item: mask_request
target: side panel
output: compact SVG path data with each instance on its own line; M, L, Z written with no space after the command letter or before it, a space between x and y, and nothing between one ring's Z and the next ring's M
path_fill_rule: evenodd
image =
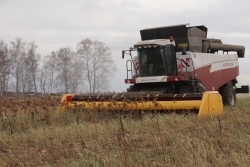
M238 67L231 68L218 70L213 72L211 72L211 66L213 65L209 65L205 66L195 70L196 76L197 79L203 83L207 91L209 91L218 90L221 86L230 81L234 79L238 76Z
M180 72L180 67L182 67L182 71L184 72L188 72L193 75L192 73L193 73L195 65L193 60L193 56L192 52L187 52L187 54L186 55L182 55L182 53L178 52L176 54L177 62L178 72Z
M136 83L147 83L162 82L167 82L167 78L169 77L166 76L156 76L152 77L140 77L136 78Z
M203 83L206 88L207 91L216 90L223 85L228 82L236 78L239 74L239 70L238 57L237 55L229 54L219 54L199 53L189 53L194 65L195 72L193 73L196 78L197 79Z

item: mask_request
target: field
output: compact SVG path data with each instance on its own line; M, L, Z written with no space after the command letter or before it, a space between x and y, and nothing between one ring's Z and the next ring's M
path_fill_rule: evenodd
M45 97L41 98L29 97L17 99L0 99L0 167L29 166L102 166L112 167L123 166L127 167L136 166L214 166L222 167L225 166L250 166L250 97L242 97L238 99L236 106L232 107L225 107L223 115L219 117L199 118L194 113L180 114L147 114L138 119L133 119L128 116L124 117L117 116L111 118L96 112L89 112L69 111L62 114L57 114L56 111L60 97Z

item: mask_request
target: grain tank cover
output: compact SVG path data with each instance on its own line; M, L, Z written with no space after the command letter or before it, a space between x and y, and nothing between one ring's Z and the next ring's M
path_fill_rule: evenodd
M146 40L161 39L169 39L170 35L174 37L175 44L177 47L177 51L181 51L181 49L184 45L188 51L191 51L202 52L202 39L206 38L207 34L207 28L204 26L187 27L188 24L181 24L179 25L168 26L162 27L158 27L154 28L144 29L140 31L142 41Z
M175 46L175 42L174 41L172 42L168 39L156 39L158 40L153 40L139 41L135 44L134 43L134 47L137 47L145 45L153 45L164 46L169 45L171 44Z
M236 52L239 58L244 58L245 51L245 47L240 45L221 44L223 42L219 39L207 38L207 33L208 29L204 26L203 25L190 27L189 24L179 24L181 25L176 25L161 27L152 28L144 29L140 31L142 41L145 41L159 39L169 39L171 35L172 36L175 42L176 50L178 52L182 51L182 48L185 47L187 51L202 53L214 53L220 51L227 52L227 53L231 51Z

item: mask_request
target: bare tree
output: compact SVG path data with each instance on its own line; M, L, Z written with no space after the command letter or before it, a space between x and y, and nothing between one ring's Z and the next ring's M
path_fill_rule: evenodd
M62 48L55 52L53 51L50 55L43 57L42 64L42 69L40 75L40 87L43 92L53 93L54 91L61 92L69 93L81 92L83 83L82 80L82 66L79 57L73 52L69 48L65 47L67 48Z
M27 43L23 42L22 38L16 38L15 40L10 42L9 49L3 41L0 42L0 95L2 96L4 90L6 90L8 85L16 91L18 97L20 92L33 91L36 93L39 91L46 93L63 92L68 93L83 92L85 84L86 82L90 93L94 93L101 90L107 89L109 85L110 79L114 74L116 70L114 62L111 56L111 51L103 42L95 41L88 39L83 40L77 44L77 53L71 51L69 47L62 48L55 52L51 52L50 56L44 56L41 63L41 56L36 52L37 46L35 42ZM39 69L39 65L41 65L42 69ZM11 80L8 78L12 76ZM39 82L40 88L38 85Z
M40 54L37 54L36 51L37 45L35 45L35 42L32 42L27 45L27 53L24 60L25 62L26 78L28 82L28 91L30 91L30 92L34 90L34 91L37 95L37 85L36 81L37 81L38 69L39 62L40 58Z
M39 78L40 82L39 82L41 93L42 91L44 95L45 94L48 93L47 86L48 82L47 75L47 71L49 71L45 68L42 68L40 71L40 77Z
M84 83L83 76L82 74L84 70L84 67L81 62L80 58L77 54L73 53L72 62L73 65L71 79L71 91L72 93L79 92L83 92L85 84Z
M20 88L21 86L23 91L23 93L25 89L26 79L21 77L24 69L24 63L23 61L26 53L25 52L25 44L22 40L22 38L16 38L15 41L11 41L10 44L9 51L11 56L12 74L14 78L15 87L16 95L17 96L19 96Z
M2 39L0 42L0 97L3 97L5 92L6 92L8 88L8 84L10 71L10 57L8 51L8 47Z
M50 93L50 94L54 92L54 90L56 79L56 70L57 60L57 56L56 52L52 51L50 55L44 56L41 63L42 63L42 67L40 79L40 84L41 90L45 93Z
M112 58L110 48L106 46L103 42L97 41L93 41L87 38L87 39L83 40L77 44L77 52L81 58L82 63L85 68L85 72L84 74L88 82L89 87L89 91L90 93L94 93L97 91L103 90L108 88L109 86L110 77L112 77L116 71L116 67L114 62Z
M78 86L79 82L80 79L78 70L80 71L80 69L77 69L79 61L76 60L76 54L73 53L70 49L71 48L61 48L57 53L57 61L56 65L57 77L57 87L61 89L63 92L67 93L71 92L75 92Z

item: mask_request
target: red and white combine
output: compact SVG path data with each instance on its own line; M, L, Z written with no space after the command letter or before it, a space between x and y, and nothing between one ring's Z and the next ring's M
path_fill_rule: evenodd
M245 50L244 46L222 44L221 39L215 39L207 38L207 28L204 26L197 26L191 27L186 24L178 25L154 28L144 29L140 31L142 41L137 42L131 49L122 51L122 58L127 54L131 56L131 60L127 60L127 78L124 82L131 85L125 93L104 94L84 95L68 94L63 96L62 101L63 105L60 106L59 111L64 111L66 106L72 107L81 106L82 109L104 111L102 110L129 112L137 113L143 111L198 111L198 116L203 116L212 114L215 115L221 114L223 110L223 105L234 105L236 101L236 93L249 93L249 86L241 86L241 88L236 88L237 79L236 78L239 74L239 65L238 58L244 58ZM132 57L132 51L136 51L136 56ZM128 77L131 71L131 78Z
M207 38L207 28L204 26L198 26L190 27L186 24L146 29L140 31L142 41L137 42L134 47L127 51L123 51L123 58L125 53L131 54L132 51L137 51L137 56L133 57L133 61L128 61L127 64L131 63L131 68L127 69L127 74L130 70L132 73L132 78L125 79L125 83L133 84L128 90L129 92L146 91L157 91L166 94L202 93L208 91L217 91L221 94L224 105L234 105L236 101L236 93L249 93L249 89L247 85L240 88L236 88L237 79L236 78L239 74L239 65L238 58L244 58L245 50L244 46L224 44L223 45L221 39L215 39ZM229 52L234 52L233 54L229 54Z

